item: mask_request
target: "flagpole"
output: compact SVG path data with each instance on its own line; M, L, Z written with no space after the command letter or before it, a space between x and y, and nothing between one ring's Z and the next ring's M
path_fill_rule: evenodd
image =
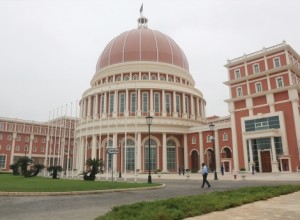
M98 149L98 157L100 161L101 159L101 152L102 142L101 144L102 138L102 132L101 134L102 130L102 110L101 112L102 104L102 95L100 92L100 96L99 100L100 99L98 103L99 111L99 134ZM100 175L97 177L99 177L98 179L100 180ZM101 171L100 169L100 173L101 175Z

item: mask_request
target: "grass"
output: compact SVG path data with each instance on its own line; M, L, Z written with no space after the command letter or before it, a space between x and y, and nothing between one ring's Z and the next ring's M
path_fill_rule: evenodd
M300 191L300 185L282 185L278 186L272 186L250 187L242 188L234 190L219 192L214 192L200 195L181 197L174 198L149 202L141 202L133 204L114 207L110 212L103 216L96 218L98 220L119 220L123 219L130 220L142 220L146 219L157 220L177 220L205 214L216 211L219 211L238 206L260 200L264 200L281 195L288 194L296 191Z
M150 185L147 183L136 183L122 182L100 181L85 181L81 180L61 179L54 179L42 177L37 177L25 178L22 176L16 176L5 174L0 174L0 192L60 192L77 191L100 190L114 189L137 188L155 186L161 185L162 184L153 183Z

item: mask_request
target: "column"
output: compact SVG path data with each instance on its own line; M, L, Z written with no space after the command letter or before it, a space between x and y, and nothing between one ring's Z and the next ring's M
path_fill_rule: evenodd
M10 164L13 164L14 160L13 162L15 149L15 144L17 136L17 134L15 131L13 134L12 147L11 151Z
M126 89L125 98L125 117L129 116L129 94L128 89Z
M278 163L276 157L276 152L275 148L274 137L270 137L271 139L271 145L272 161L272 172L275 173L273 172L277 173L279 172L278 167ZM292 169L291 166L290 169Z
M182 109L183 107L182 111L183 115L182 113L183 116L181 117L186 118L187 118L186 106L185 97L185 93L182 93Z
M32 156L32 149L34 137L33 133L32 135L31 133L30 138L29 150L28 157L31 158Z
M141 92L139 88L138 90L137 99L138 103L137 108L138 106L137 112L137 116L141 116Z
M203 139L203 133L201 132L199 132L199 148L200 156L199 154L200 160L200 171L201 169L201 164L205 161L204 158L204 154Z
M119 112L118 107L118 92L119 91L115 90L114 99L114 104L113 102L114 106L113 117L117 117Z
M195 114L194 101L193 95L191 93L190 97L190 101L191 115L190 117L193 119L195 118Z
M92 137L92 146L91 159L95 159L97 157L96 153L97 151L96 150L97 140L97 136L94 134Z
M87 107L88 111L87 113L88 119L91 119L91 104L92 106L91 100L91 96L89 96L88 99L88 109Z
M98 118L99 114L98 115L99 109L99 103L98 105L99 102L99 98L97 93L94 97L94 109L93 118Z
M138 137L137 136L136 151L136 165L137 163L136 169L140 169L140 170L142 169L141 158L142 157L141 152L141 133L137 133Z
M177 92L173 91L173 117L178 117L178 112L176 110L176 93Z
M187 136L188 135L184 134L184 167L185 169L189 168L190 169L188 161L188 155L187 140Z
M166 138L166 133L163 133L163 137L162 141L163 139L162 148L163 146L162 153L162 159L163 163L162 170L164 172L168 172L167 165L167 153Z
M196 114L196 118L199 119L201 117L200 112L199 103L200 105L199 98L200 97L196 97L196 112L197 110Z
M86 109L87 111L87 102L86 98L83 98L83 117L81 118L86 118L87 114Z
M153 94L153 89L150 89L150 115L152 115L153 117L154 113L154 109Z

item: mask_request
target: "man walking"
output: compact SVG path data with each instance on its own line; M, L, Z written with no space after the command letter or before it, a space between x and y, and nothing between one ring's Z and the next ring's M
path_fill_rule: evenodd
M206 183L208 186L209 189L211 186L209 182L207 180L208 173L208 169L206 165L204 164L206 163L202 163L202 170L203 182L201 188L203 188Z

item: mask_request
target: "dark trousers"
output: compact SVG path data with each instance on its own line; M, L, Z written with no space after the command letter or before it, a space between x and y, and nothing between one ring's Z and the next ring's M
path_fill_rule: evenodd
M207 180L207 175L209 174L206 173L204 174L203 175L203 181L202 186L203 188L205 184L207 184L209 188L210 185L208 181Z

